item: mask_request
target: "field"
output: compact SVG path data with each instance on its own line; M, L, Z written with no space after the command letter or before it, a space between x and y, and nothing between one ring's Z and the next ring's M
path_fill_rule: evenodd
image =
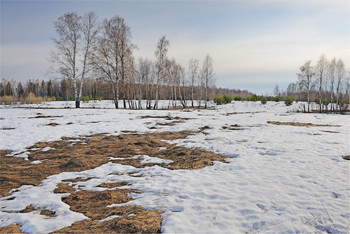
M116 232L215 233L246 233L267 232L280 233L315 232L348 233L350 229L350 174L349 161L344 159L350 155L350 123L348 115L298 113L304 103L298 102L287 108L283 102L268 102L265 106L258 102L239 102L203 109L153 110L115 110L111 101L82 103L82 109L74 109L74 102L48 102L41 104L13 106L0 106L0 232L48 233L53 232Z

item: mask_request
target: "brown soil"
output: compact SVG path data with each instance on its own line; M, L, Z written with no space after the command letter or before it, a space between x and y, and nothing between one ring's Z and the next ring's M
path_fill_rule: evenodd
M141 158L129 159L136 155L146 155L174 161L168 164L160 164L158 165L172 170L177 169L197 169L212 165L214 160L224 162L225 157L212 153L195 149L188 149L166 143L161 140L169 140L182 139L192 134L195 134L209 128L204 126L200 131L194 132L187 131L179 132L169 132L146 134L129 134L114 136L108 136L103 134L74 138L63 138L59 141L49 142L40 142L27 149L30 153L28 157L29 161L19 158L4 156L12 152L6 150L0 151L0 184L0 197L8 196L11 189L15 189L23 185L39 185L46 177L63 172L82 171L95 168L110 161L109 157L120 158L114 162L140 168L155 165L155 163L141 164ZM82 213L91 219L75 223L56 232L81 232L85 233L100 232L120 232L124 233L137 232L160 232L161 226L161 210L145 210L139 206L126 206L107 208L106 205L124 203L133 199L126 194L139 192L118 188L127 184L127 182L117 183L104 183L98 186L109 189L103 192L91 191L76 191L69 184L73 185L79 181L85 181L91 178L79 178L72 180L62 181L53 192L58 193L69 193L70 195L61 199L70 206L71 210ZM11 225L3 228L0 232L18 232L20 226ZM119 215L119 217L103 222L97 221L113 215ZM54 216L54 212L47 210L42 210L41 215ZM37 208L29 206L21 212L29 212ZM30 161L41 160L42 164L30 164ZM48 151L33 150L37 148L44 148L51 147ZM164 147L163 151L158 149Z
M287 122L271 121L267 121L268 124L279 125L297 126L302 127L340 127L340 125L327 125L319 124L307 123L291 122Z

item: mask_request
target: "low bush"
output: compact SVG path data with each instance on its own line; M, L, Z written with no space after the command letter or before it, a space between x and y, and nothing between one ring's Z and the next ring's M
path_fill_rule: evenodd
M84 96L82 99L82 101L88 103L90 100L89 96Z
M232 101L232 97L230 95L226 94L222 97L224 98L224 102L227 103L231 103Z
M213 101L214 99L214 103L218 104L216 105L220 105L226 102L225 101L225 100L223 96L219 95L215 95Z
M281 100L282 99L278 96L274 97L274 99L275 102L280 102Z
M240 96L235 96L234 99L236 101L242 101L242 97Z
M262 104L266 104L268 100L268 98L264 96L263 97L262 96L260 100Z
M293 98L290 96L289 96L285 99L285 103L287 107L288 106L292 105L293 101Z

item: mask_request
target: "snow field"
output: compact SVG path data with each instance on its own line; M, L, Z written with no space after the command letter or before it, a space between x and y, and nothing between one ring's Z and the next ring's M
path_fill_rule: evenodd
M217 110L167 111L96 109L20 109L4 108L0 109L1 128L16 128L0 131L0 149L10 149L24 157L27 155L26 148L37 142L59 140L62 136L75 137L97 133L119 134L125 130L146 133L161 131L195 130L206 125L212 127L204 132L171 142L181 146L201 149L232 157L225 163L216 162L213 166L197 170L169 170L159 166L147 167L139 169L110 162L97 168L83 172L62 173L48 177L39 187L24 186L10 195L16 199L0 198L0 226L18 223L23 224L22 231L33 233L47 233L87 217L69 210L69 206L61 201L62 194L54 194L53 190L62 180L80 177L94 177L86 182L78 182L80 189L97 190L105 189L96 186L106 181L113 182L128 181L131 185L122 187L142 190L142 194L130 194L135 200L122 205L137 204L147 208L164 210L162 232L168 233L183 232L191 233L198 232L290 232L349 232L350 214L350 176L349 161L343 160L341 156L350 154L349 141L350 125L349 116L317 114L304 114L291 112L300 109L303 103L298 103L288 107L281 103L269 102L265 105L249 102L236 102L227 105L217 106ZM30 204L55 211L57 216L46 220L36 213L15 213ZM161 126L156 123L172 122L164 119L140 119L145 115L168 115L191 119L173 126ZM319 124L340 125L340 127L299 127L267 124L267 121L296 122ZM144 155L136 155L149 162L164 163L162 160ZM35 119L37 113L47 116L65 116L51 118ZM137 172L143 177L130 177L127 172ZM59 123L54 127L46 125L52 122ZM234 130L222 126L235 125ZM158 129L148 129L153 126ZM118 171L118 176L112 173Z

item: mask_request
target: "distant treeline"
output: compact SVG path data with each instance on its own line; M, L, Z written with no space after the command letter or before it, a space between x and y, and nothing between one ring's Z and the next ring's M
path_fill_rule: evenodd
M74 88L72 79L40 80L29 80L25 82L20 82L12 80L11 81L3 78L0 84L0 97L11 96L18 99L27 97L31 93L37 97L41 97L46 100L57 101L74 101ZM84 80L82 91L83 100L114 100L114 95L113 88L109 82L104 81L104 79L94 79L90 78ZM239 96L243 98L246 98L254 94L246 90L210 87L208 91L209 95L209 99L213 99L215 94L223 95L226 94L232 97ZM172 100L173 98L172 86L161 85L159 89L161 99ZM191 86L185 86L178 89L182 92L182 96L178 95L177 100L191 100ZM132 96L134 102L140 100L146 100L147 96L146 85L141 85L141 97L136 95ZM203 91L201 86L194 86L194 100L200 100ZM139 89L139 84L129 84L129 89ZM155 98L154 93L152 98Z

